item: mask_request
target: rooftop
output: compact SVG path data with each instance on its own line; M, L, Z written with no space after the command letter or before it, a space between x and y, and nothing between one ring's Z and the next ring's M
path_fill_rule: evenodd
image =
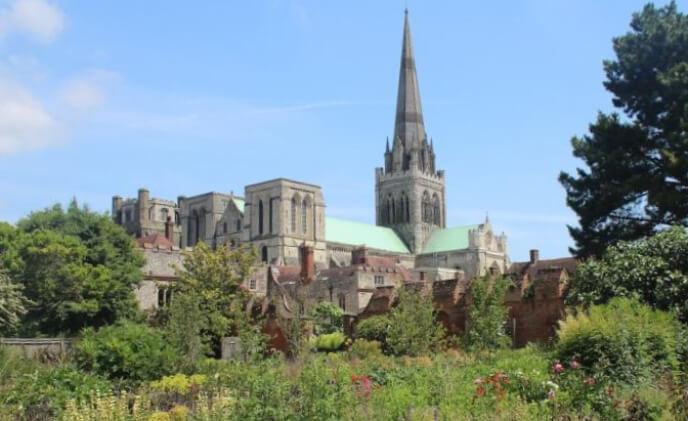
M410 254L409 250L397 234L390 228L336 218L326 217L326 241L336 243L358 246L364 245L370 248L375 249L392 252Z

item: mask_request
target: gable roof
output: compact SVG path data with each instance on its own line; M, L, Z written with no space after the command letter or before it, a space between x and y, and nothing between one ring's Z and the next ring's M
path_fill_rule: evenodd
M475 224L473 225L469 225L457 227L440 229L433 231L423 250L423 254L465 249L469 247L469 239L468 235L470 230L478 229L479 225Z
M240 198L234 197L233 195L232 200L233 202L242 215L244 214L245 206L245 200Z
M327 217L325 227L325 237L327 242L338 243L357 246L365 245L370 248L398 253L404 253L409 254L410 252L406 246L396 233L390 228L335 218Z

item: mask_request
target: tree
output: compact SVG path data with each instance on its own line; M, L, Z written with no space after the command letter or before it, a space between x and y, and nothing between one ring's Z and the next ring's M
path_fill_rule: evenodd
M487 276L472 280L469 287L471 302L468 307L467 314L469 322L467 329L463 337L464 346L470 350L492 350L505 347L509 344L509 338L506 333L505 326L508 310L504 304L505 293L510 284L506 278L500 277L493 279Z
M610 247L600 259L588 261L578 266L570 282L566 298L567 303L573 305L582 305L603 304L615 297L625 297L636 298L654 308L667 311L675 311L682 323L688 323L688 234L684 227L675 227L658 233L647 239L629 242L622 242Z
M445 330L441 323L437 320L433 302L426 292L400 288L399 293L398 304L392 308L389 314L390 327L387 336L387 346L392 354L399 355L419 356L424 355L439 348L445 336Z
M199 242L191 252L185 252L183 267L176 270L180 280L174 285L175 293L193 297L198 304L202 316L201 323L201 332L204 345L217 352L222 337L237 333L240 336L248 330L253 332L251 328L251 318L246 309L250 296L241 284L250 277L259 259L255 248L242 246L230 249L223 245L213 250L203 242ZM249 344L242 344L244 349Z
M33 304L29 306L21 327L21 334L75 334L85 327L100 327L124 318L134 318L137 314L137 305L133 290L140 281L143 257L134 247L132 239L107 216L91 212L85 207L80 209L74 201L66 212L58 205L32 214L19 222L16 230L0 225L0 265L8 270L11 277L23 286L27 297Z
M203 319L203 315L200 310L197 296L185 294L179 294L173 299L169 308L169 318L166 331L166 338L173 346L181 352L180 364L183 370L189 374L193 374L201 358L206 353L201 338L201 332Z
M26 308L30 303L23 294L23 286L12 282L6 272L0 269L0 335L7 335L14 332L19 324L21 317L27 312Z
M570 250L580 257L602 254L606 247L620 240L634 240L652 234L658 226L688 223L688 16L678 12L675 1L660 9L649 3L640 13L633 14L630 32L613 40L616 59L603 62L606 75L605 87L613 96L613 103L624 115L599 113L596 121L589 126L590 134L572 138L573 155L583 160L589 169L578 168L574 176L563 171L558 178L567 192L567 203L578 215L580 227L568 226L576 245Z

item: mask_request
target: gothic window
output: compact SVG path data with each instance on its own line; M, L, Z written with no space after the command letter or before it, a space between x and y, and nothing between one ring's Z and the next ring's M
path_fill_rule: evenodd
M264 231L264 213L263 204L262 200L259 200L258 207L258 231L259 235L262 235Z
M160 220L164 222L167 221L168 211L168 209L166 208L162 208L160 211Z
M270 198L269 203L269 233L273 233L273 198Z
M236 222L236 230L237 232L241 230L241 219L237 219Z
M166 307L170 305L171 304L172 296L172 291L170 288L160 287L158 289L158 307Z
M440 204L438 196L435 193L433 196L433 223L436 225L440 226L441 224L441 217Z
M267 246L263 246L261 249L261 261L265 263L268 263L268 250Z
M422 199L422 221L428 223L432 222L432 216L431 215L432 211L431 206L429 194L426 190L423 194Z
M227 222L224 222L223 225L223 232L225 235L228 231L228 227Z
M291 201L291 231L292 233L296 233L296 229L297 217L296 213L297 211L297 202L296 198L292 198Z
M392 215L392 223L396 223L397 221L397 212L396 205L394 199L391 199L391 203L392 209L391 213Z
M392 224L394 222L393 221L392 200L390 195L387 199L387 204L386 206L387 210L386 215L387 213L387 218L388 224Z
M302 202L301 211L302 234L306 234L307 232L308 210L308 204L306 199L304 198Z
M405 220L407 223L410 222L410 213L409 202L408 198L404 193L404 202L405 216Z
M180 217L179 212L175 212L175 224L179 225L180 221Z
M339 298L339 306L344 312L346 309L346 296L344 295L340 295Z

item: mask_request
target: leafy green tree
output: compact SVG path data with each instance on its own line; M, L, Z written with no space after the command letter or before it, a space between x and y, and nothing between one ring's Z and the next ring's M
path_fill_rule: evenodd
M510 284L506 278L500 277L495 278L487 277L477 278L471 281L469 288L471 302L467 310L468 326L463 338L464 347L470 350L492 350L508 346L510 339L506 333L505 326L508 310L504 304L505 293Z
M251 317L247 313L246 305L251 297L241 284L250 277L258 261L258 256L255 248L245 246L229 249L225 245L212 249L201 241L190 251L185 253L183 267L176 270L180 280L174 286L176 293L194 297L202 314L201 323L201 332L203 343L218 352L221 337L252 331ZM244 349L249 344L242 344Z
M168 314L169 318L166 330L166 337L173 346L180 351L182 357L180 363L183 371L193 374L202 356L206 353L201 338L201 331L203 320L203 316L196 295L178 294L172 301L170 305Z
M654 308L667 311L675 311L682 323L688 323L688 234L684 227L674 227L660 232L649 238L631 242L622 242L610 247L600 259L588 261L578 266L570 282L566 299L568 304L579 305L603 304L615 297L635 297Z
M438 349L442 344L445 334L445 329L437 319L433 301L427 293L404 288L400 288L398 303L390 312L389 317L390 326L387 336L387 345L391 353L395 355L403 355L416 356L425 355Z
M573 155L583 161L589 169L578 169L574 175L562 172L558 178L567 192L567 203L578 215L580 227L568 226L576 245L570 250L580 257L602 254L608 246L620 240L633 240L649 235L659 226L688 223L688 16L679 12L674 1L665 7L657 8L651 4L646 5L642 11L633 15L630 32L613 40L616 59L603 62L606 75L605 87L613 96L613 104L623 113L599 114L596 121L589 126L590 134L572 138Z
M132 239L107 216L91 212L85 207L79 209L74 201L65 212L59 205L32 214L19 222L16 230L0 225L0 264L8 270L11 277L24 286L26 297L34 303L29 306L21 327L21 334L74 334L88 326L97 327L113 323L121 318L134 318L137 314L137 305L133 290L140 281L143 257L134 247Z
M312 310L311 315L314 321L314 332L316 335L327 334L337 332L343 332L343 311L340 307L329 301L320 301Z
M13 333L19 324L21 317L27 312L26 308L30 303L23 294L23 286L12 282L5 271L0 270L0 335L7 335Z

